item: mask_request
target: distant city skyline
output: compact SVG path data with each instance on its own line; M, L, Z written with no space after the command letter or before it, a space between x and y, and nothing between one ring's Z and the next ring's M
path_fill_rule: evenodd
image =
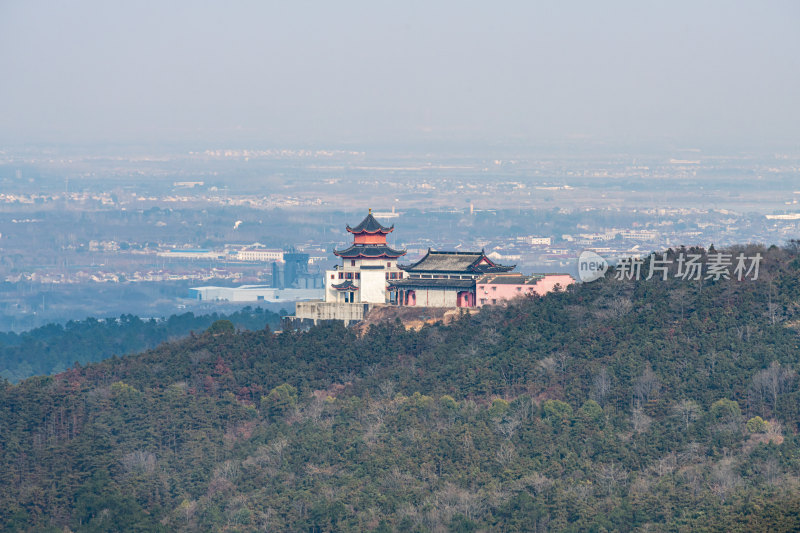
M671 142L684 147L719 145L766 147L800 145L800 4L793 2L671 2L658 5L638 2L505 3L451 2L430 3L322 2L155 2L113 3L90 1L42 3L7 0L0 5L0 143L263 143L271 145L436 144L529 144L550 141L637 143Z

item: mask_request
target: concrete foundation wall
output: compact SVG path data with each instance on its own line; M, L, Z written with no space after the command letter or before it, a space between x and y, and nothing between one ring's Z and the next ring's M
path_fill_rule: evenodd
M324 320L341 320L347 323L361 321L367 313L371 307L369 304L355 303L337 303L317 301L310 302L298 302L296 305L295 317L298 319L306 319L315 321Z

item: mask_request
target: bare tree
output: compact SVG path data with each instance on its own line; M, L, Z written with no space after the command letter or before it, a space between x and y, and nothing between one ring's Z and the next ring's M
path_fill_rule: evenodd
M769 458L761 464L760 472L767 484L774 486L778 483L781 473L780 466L775 458Z
M504 417L502 421L496 422L497 431L507 440L509 440L513 437L521 423L521 419L519 413L515 413L510 416Z
M233 481L239 474L240 470L238 461L233 460L226 460L215 468L213 472L213 479L223 479L229 481Z
M140 472L141 473L151 473L155 470L156 464L156 457L154 453L137 450L125 455L122 459L122 464L126 471L130 473Z
M533 417L536 405L533 399L529 396L525 395L520 395L514 403L515 409L515 416L521 421L527 421Z
M530 491L535 495L541 494L545 490L551 487L553 483L553 481L547 477L537 472L533 472L532 474L528 474L517 480L511 483L510 487L513 492L517 492L525 490Z
M496 460L501 466L505 466L511 462L515 458L517 454L515 447L512 443L503 443L497 451L496 454Z
M601 464L597 470L596 474L598 481L605 490L610 493L616 485L626 480L629 474L621 467L614 463L609 464Z
M612 385L612 379L606 367L604 365L595 376L593 381L591 397L599 404L604 407L607 398L611 391Z
M660 389L660 381L657 376L653 371L650 365L648 364L641 375L637 379L634 385L634 395L639 404L643 404L655 398Z
M384 399L390 400L393 399L395 391L395 384L392 380L387 380L380 383L379 388L381 395Z
M627 314L631 311L633 307L633 303L629 298L623 297L617 297L610 302L609 306L609 310L611 311L613 318L618 318L623 316Z
M658 460L655 464L650 467L653 473L659 478L672 473L677 469L677 455L673 452L671 452Z
M484 511L486 506L485 497L479 493L458 487L450 482L446 482L443 489L434 494L432 503L439 508L447 508L457 513L461 513L470 520L478 518ZM451 517L455 513L449 513Z
M779 362L773 361L769 367L760 371L753 377L753 381L751 389L751 403L757 404L760 412L766 415L763 411L765 404L769 404L770 408L773 413L777 407L778 402L781 396L789 390L796 376L796 372L788 368L783 368Z
M712 472L709 487L712 493L724 501L733 490L738 486L740 479L733 467L733 458L724 458L714 468Z
M681 420L684 425L687 431L691 422L697 419L701 410L700 406L692 400L684 399L674 405L672 409L673 414Z
M631 417L631 422L635 433L639 433L646 432L652 422L652 418L646 415L641 407L638 406L633 409Z
M677 457L681 465L685 465L693 463L699 460L702 456L704 452L703 448L698 442L690 442L684 449L680 451Z

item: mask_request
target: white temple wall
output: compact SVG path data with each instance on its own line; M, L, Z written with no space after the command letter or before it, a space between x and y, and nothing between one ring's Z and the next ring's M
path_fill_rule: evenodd
M383 304L386 300L386 283L384 270L361 270L360 275L360 294L361 302L368 303L376 303Z
M338 272L334 270L327 270L325 273L324 283L325 287L325 302L337 302L337 290L331 287L334 283L338 283L342 280L338 280Z
M457 307L457 290L415 289L416 299L416 306L425 307Z

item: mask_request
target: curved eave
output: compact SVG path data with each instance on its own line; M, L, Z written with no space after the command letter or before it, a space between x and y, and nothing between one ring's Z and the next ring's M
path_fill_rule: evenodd
M364 255L360 254L350 255L345 255L334 252L334 254L344 259L396 259L400 257L405 254L393 255L384 254L380 255Z
M333 250L334 255L346 259L396 259L406 254L406 250L396 250L386 247L380 247L380 251L376 251L377 253L370 254L369 251L375 249L370 247L363 247L351 246L350 248L343 250Z
M399 280L391 280L388 282L389 290L406 289L439 289L446 290L450 289L467 290L474 289L475 285L474 280L444 279L429 279L410 278Z
M387 228L382 228L371 231L364 229L353 229L349 225L345 227L347 231L355 235L360 234L371 234L369 235L381 234L386 235L390 233L394 230L394 226Z
M360 288L359 287L348 280L348 281L345 282L340 284L335 284L331 285L331 287L337 290L357 290Z
M370 210L367 216L354 228L351 228L348 224L346 228L348 232L356 234L362 233L371 234L378 234L376 233L386 234L394 230L394 226L388 227L383 226L380 222L377 221Z

